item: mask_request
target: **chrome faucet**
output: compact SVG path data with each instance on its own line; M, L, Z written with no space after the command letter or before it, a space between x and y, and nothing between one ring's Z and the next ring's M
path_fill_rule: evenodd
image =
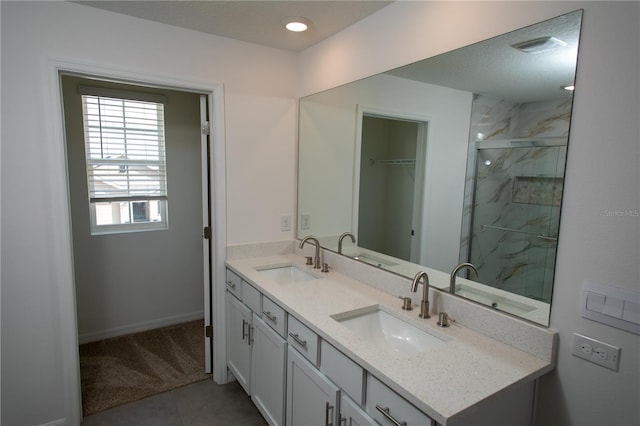
M341 234L338 241L338 254L342 254L342 247L343 239L348 236L349 236L352 242L355 243L355 239L354 235L350 232L345 232Z
M460 263L452 270L450 278L450 294L455 294L455 281L456 275L461 269L465 268L469 268L472 272L473 277L478 279L478 271L476 267L471 263Z
M429 278L426 272L422 271L416 274L412 282L411 289L412 292L417 292L417 288L420 281L424 278L423 286L424 286L423 294L423 298L421 302L421 307L419 317L426 319L430 318L429 311L429 297L428 293L429 287Z
M310 235L305 237L304 237L299 246L301 250L308 240L312 241L315 245L314 267L314 269L320 269L321 267L320 254L320 245L317 239L317 238L314 237Z

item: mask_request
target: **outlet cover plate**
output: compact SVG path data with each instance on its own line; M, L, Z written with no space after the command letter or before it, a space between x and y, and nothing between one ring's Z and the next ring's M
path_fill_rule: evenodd
M621 349L617 347L577 333L573 333L573 347L572 351L573 355L599 365L618 372Z

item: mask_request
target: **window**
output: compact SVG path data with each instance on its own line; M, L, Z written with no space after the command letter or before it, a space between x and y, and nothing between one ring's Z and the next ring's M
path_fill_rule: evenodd
M135 231L167 228L167 198L164 119L164 103L145 99L140 101L140 95L131 99L119 92L117 97L109 90L81 87L83 109L86 163L92 234Z

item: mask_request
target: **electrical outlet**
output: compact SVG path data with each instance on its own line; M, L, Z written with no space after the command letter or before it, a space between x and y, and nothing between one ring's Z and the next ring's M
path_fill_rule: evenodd
M310 227L310 214L301 214L300 217L300 229L303 230L308 230Z
M618 372L621 349L611 345L577 333L573 333L573 355L612 370Z
M280 221L280 225L281 231L290 231L291 229L291 216L287 215L281 215Z

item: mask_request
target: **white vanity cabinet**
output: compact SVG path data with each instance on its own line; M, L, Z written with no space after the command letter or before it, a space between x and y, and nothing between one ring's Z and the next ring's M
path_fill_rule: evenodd
M270 425L284 425L286 379L286 351L287 343L283 336L285 331L286 317L285 311L266 297L265 309L263 309L263 296L258 290L231 271L227 269L227 299L226 303L227 313L227 364L229 369L247 393ZM261 318L266 308L266 321Z
M342 348L338 339L326 334L321 324L305 316L306 303L302 298L293 300L303 305L301 310L289 300L277 297L281 289L270 282L263 283L248 273L241 276L227 269L227 347L228 367L270 425L393 426L403 425L436 426L436 422L410 402L411 396L385 379L384 373L378 373L367 367L366 361L361 361L362 355L349 355L352 348ZM531 424L535 394L535 383L531 380L514 384L475 403L463 417L460 412L441 421L449 426L522 426Z
M253 320L253 346L251 380L253 391L251 397L254 403L270 425L284 425L285 401L286 353L287 342L264 321L254 313Z
M251 395L251 355L252 351L251 342L252 314L251 310L238 299L229 291L226 297L226 316L227 364L229 369L247 393Z
M319 371L298 351L289 346L288 350L287 373L287 409L286 422L287 426L314 425L337 426L338 416L337 412L340 394L339 388L329 380Z

